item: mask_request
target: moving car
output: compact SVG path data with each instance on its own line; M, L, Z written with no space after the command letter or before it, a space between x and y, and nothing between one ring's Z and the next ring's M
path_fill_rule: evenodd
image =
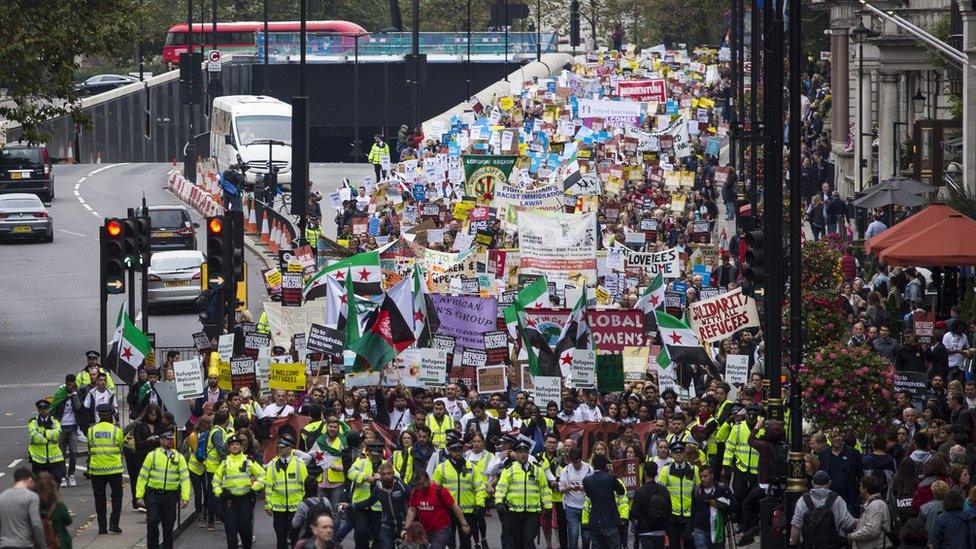
M139 81L139 78L126 75L107 74L93 76L83 82L75 85L76 91L81 95L93 95L105 92L126 85Z
M35 193L43 202L51 202L54 196L54 178L52 174L50 157L46 145L32 145L12 143L0 149L0 194L7 193Z
M19 193L15 194L0 195L0 238L40 238L45 242L53 242L53 220L41 200L35 194Z
M160 250L197 250L195 230L200 225L192 221L188 209L180 205L167 205L163 206L148 206L150 221L150 247L153 252Z
M148 306L164 304L185 303L193 302L201 291L201 266L205 259L204 254L198 250L157 252L152 254L148 271Z

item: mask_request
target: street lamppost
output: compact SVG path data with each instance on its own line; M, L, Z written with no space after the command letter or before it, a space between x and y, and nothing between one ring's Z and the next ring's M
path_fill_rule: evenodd
M866 164L864 149L864 136L874 136L864 132L863 56L863 48L865 41L879 34L864 26L861 15L859 13L857 25L850 30L850 34L858 44L858 74L857 97L857 113L855 133L858 145L859 157L856 171L857 185L858 192L862 192L864 184L864 168Z
M363 154L359 137L359 39L364 36L368 36L368 33L358 33L353 35L354 41L354 79L353 85L354 131L354 139L350 155L353 159L354 163L359 161Z

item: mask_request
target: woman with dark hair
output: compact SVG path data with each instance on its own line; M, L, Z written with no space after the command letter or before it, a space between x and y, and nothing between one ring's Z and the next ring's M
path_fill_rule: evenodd
M932 500L932 484L939 480L949 483L948 472L948 465L946 461L940 454L936 454L922 465L923 477L916 487L913 499L912 507L918 512L924 504Z
M911 518L904 523L899 532L899 538L900 542L899 549L928 549L928 533L924 523L920 520L916 518Z
M34 485L34 490L38 495L40 500L39 513L42 519L50 521L52 529L57 545L47 545L63 549L72 549L72 537L67 528L72 523L72 519L67 507L62 501L59 491L57 481L48 472L41 472L38 476L38 480Z
M943 501L943 512L938 515L935 521L935 525L931 534L930 544L933 549L970 549L972 545L972 527L969 516L963 509L963 496L956 491L950 490L946 495Z
M916 464L910 457L906 457L900 462L896 472L891 481L887 497L887 501L894 513L893 518L896 524L907 524L908 520L917 515L917 510L912 507L914 494L919 482Z
M394 450L390 461L393 466L395 475L405 484L409 486L413 486L414 459L411 453L414 445L416 436L413 432L404 430L400 434L398 440L398 448Z
M131 429L127 428L132 437L133 445L130 451L126 452L125 459L130 479L137 479L143 463L147 455L160 446L159 442L158 433L163 431L164 423L163 415L159 406L151 403L144 407L138 419L133 422ZM135 505L135 494L136 482L129 481L133 508L140 512L145 512L144 508Z

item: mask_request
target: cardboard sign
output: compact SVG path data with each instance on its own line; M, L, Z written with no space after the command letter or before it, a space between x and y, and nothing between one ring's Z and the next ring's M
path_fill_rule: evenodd
M533 382L534 388L532 392L533 401L538 408L545 410L548 402L554 402L558 405L562 401L561 394L561 384L562 378L558 376L533 376Z
M760 324L755 300L743 295L740 287L734 290L727 292L711 299L698 301L690 305L690 325L702 342L714 342L730 337L740 330L751 327L758 327Z
M303 391L305 388L306 376L306 367L304 363L291 363L274 362L270 363L269 384L270 390Z
M598 391L604 393L618 391L623 391L624 387L623 362L623 356L620 354L602 354L596 356L596 374Z
M343 350L345 339L344 334L338 330L325 326L313 323L310 328L308 336L307 347L310 351L320 352L332 356L340 356Z
M917 342L921 344L929 344L932 342L934 327L936 316L934 312L914 311L912 318L913 334Z
M242 358L233 358L230 363L232 388L236 390L242 387L254 387L256 380L256 374L255 359L248 357Z
M573 349L573 357L570 369L570 381L573 388L589 389L594 388L596 381L596 354L594 350L586 349Z
M198 352L208 352L212 350L211 342L209 338L205 332L199 332L192 335L194 346Z
M928 391L928 374L925 372L901 371L894 371L894 380L893 387L895 391L907 391L912 399L923 398Z
M461 367L469 367L480 368L488 365L487 358L487 353L484 351L475 349L465 348L462 354L461 361Z
M421 385L427 387L444 387L446 384L447 372L447 358L448 354L446 350L434 348L425 348L420 350L420 367L418 376L418 380Z
M477 390L479 394L504 393L507 389L507 382L506 367L503 365L494 365L477 368L476 373Z
M199 359L192 359L190 360L174 362L173 366L175 378L177 398L180 400L184 400L196 398L203 394L204 386L204 380L203 369Z
M487 354L487 364L503 364L509 353L508 341L508 337L506 332L502 330L488 331L484 335L484 343Z
M218 347L217 352L221 361L229 361L233 354L234 334L223 334L218 337Z
M251 332L246 334L245 333L243 355L256 359L260 349L270 346L270 334L255 332Z
M531 392L534 388L533 376L529 372L529 367L527 362L519 361L519 390L527 392Z
M280 270L276 267L265 270L262 272L267 291L270 296L280 295L282 279Z
M632 497L634 493L640 486L638 470L641 465L637 459L625 459L623 460L615 460L611 461L612 472L623 484L627 491L628 496Z
M622 354L624 379L628 381L641 381L646 379L649 356L649 348L645 346L643 347L635 347L629 346L624 348Z
M303 281L303 276L302 272L294 273L288 272L282 274L281 295L281 305L289 307L299 307L302 305Z
M747 355L727 355L725 369L725 381L731 385L736 386L743 385L748 382L749 358Z

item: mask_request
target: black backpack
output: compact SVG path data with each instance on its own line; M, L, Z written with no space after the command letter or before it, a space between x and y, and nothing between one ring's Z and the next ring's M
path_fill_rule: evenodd
M650 519L652 530L664 529L670 519L670 496L666 489L652 491L648 501L648 510L647 515Z
M785 442L780 442L772 445L772 463L769 471L770 473L769 484L785 485L789 476L789 445Z
M834 493L830 493L821 507L817 507L809 493L802 496L807 508L807 510L803 517L801 530L803 541L803 547L807 549L825 549L843 547L846 543L838 535L832 508L834 501L839 497Z
M307 537L311 535L311 528L312 520L322 512L328 512L331 516L333 512L331 505L327 503L329 498L322 496L317 496L314 500L310 499L305 500L308 507L304 522L300 529L297 533L299 538Z

